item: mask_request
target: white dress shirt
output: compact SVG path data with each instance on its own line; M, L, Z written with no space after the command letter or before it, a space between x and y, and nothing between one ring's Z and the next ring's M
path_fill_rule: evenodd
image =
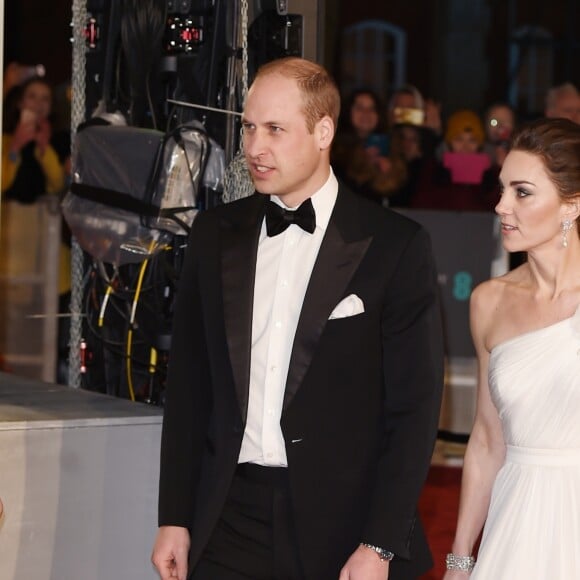
M294 338L306 290L338 193L338 183L331 169L330 175L323 187L311 197L316 217L316 229L311 235L292 223L282 234L268 238L264 219L258 245L253 306L252 335L248 415L239 458L240 463L249 462L270 466L287 466L286 452L280 422L287 376ZM286 207L278 197L271 196L272 201Z

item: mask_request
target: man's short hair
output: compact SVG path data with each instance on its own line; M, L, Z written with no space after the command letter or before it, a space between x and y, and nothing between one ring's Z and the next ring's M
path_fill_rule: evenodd
M322 66L312 61L296 57L287 57L268 62L261 66L258 70L254 80L270 75L275 74L295 80L303 96L304 112L308 131L312 133L317 122L325 116L329 116L332 120L336 131L340 109L340 96L338 88L330 73Z

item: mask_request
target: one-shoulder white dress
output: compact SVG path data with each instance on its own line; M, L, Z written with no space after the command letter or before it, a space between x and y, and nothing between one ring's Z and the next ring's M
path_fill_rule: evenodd
M472 579L485 580L580 580L580 306L574 316L547 327L520 335L496 346L490 354L489 379L491 395L500 416L507 448L506 459L495 480L490 506Z

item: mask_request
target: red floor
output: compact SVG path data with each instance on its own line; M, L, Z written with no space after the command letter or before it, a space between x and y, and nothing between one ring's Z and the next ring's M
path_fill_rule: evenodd
M441 580L445 570L445 555L450 551L455 529L458 508L461 471L460 467L432 466L419 505L419 511L423 522L434 559L434 566L428 574L421 576L421 580Z

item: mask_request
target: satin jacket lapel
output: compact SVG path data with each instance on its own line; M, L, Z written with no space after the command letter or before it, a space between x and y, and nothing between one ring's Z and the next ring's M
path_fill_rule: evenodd
M288 407L306 375L319 340L331 312L344 296L344 291L358 267L370 244L372 236L359 230L356 215L356 208L351 198L340 192L319 252L306 293L294 340L284 398L284 410Z
M264 203L268 197L257 194L249 202L249 207L242 208L229 220L224 220L222 238L223 242L221 263L225 328L228 347L235 385L242 416L245 422L247 413L250 371L252 315L257 248L262 220L264 213Z

